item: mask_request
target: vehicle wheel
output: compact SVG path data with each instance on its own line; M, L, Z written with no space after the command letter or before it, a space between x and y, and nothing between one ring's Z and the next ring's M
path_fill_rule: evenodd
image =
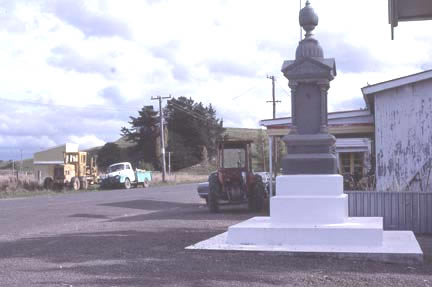
M144 189L145 188L149 187L149 181L146 179L145 178L143 185Z
M71 180L71 188L76 191L80 189L80 183L79 178L75 177L74 176Z
M250 195L248 199L248 206L251 211L260 211L264 208L265 200L265 188L263 183L261 179L259 179L250 193Z
M83 178L80 183L82 191L83 190L87 190L88 188L88 182L86 178Z
M124 184L124 188L126 189L130 189L131 187L131 183L129 179L130 178L126 178Z
M207 200L207 205L211 213L217 213L219 210L218 195L217 195L220 190L220 186L217 174L216 173L209 175L209 192Z
M47 178L45 178L43 185L44 189L49 189L47 190L53 189L53 179L49 177Z

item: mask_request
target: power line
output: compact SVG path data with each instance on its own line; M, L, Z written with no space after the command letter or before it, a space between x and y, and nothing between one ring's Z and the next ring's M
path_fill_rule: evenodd
M285 89L284 87L277 82L277 84L279 88L280 89L289 96L291 96L291 93L286 90Z
M194 111L188 110L185 108L179 105L178 104L171 101L167 104L170 105L172 105L172 107L189 115L199 120L207 121L211 121L212 120L208 118L203 115L200 114Z
M237 96L233 97L232 100L235 100L245 95L249 92L254 90L255 88L256 90L256 86L254 86L246 90Z

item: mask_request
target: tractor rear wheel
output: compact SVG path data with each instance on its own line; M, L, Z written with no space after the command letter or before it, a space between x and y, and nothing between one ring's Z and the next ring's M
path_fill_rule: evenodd
M248 200L248 206L251 211L260 211L264 208L265 200L265 187L261 179L261 177L256 183L252 190L250 192Z
M220 191L220 186L218 178L217 173L216 173L209 175L209 192L207 200L207 204L210 212L212 213L216 213L219 211L218 194Z

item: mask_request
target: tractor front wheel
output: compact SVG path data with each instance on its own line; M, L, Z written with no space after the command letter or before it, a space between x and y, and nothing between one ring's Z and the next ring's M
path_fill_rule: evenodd
M210 212L212 213L216 213L219 211L218 194L220 190L220 185L219 183L217 174L215 173L216 174L211 174L209 177L209 192L207 200L207 204Z

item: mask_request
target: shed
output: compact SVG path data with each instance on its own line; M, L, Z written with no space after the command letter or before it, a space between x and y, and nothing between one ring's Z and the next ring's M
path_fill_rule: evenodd
M60 164L64 164L64 153L78 153L78 144L66 143L66 144L35 153L33 157L34 172L36 176L39 181L43 181L44 178L50 175L54 174L54 170L55 166Z
M362 91L368 107L374 115L375 129L375 143L377 190L399 190L423 191L430 188L432 159L432 69L423 72L364 87Z

